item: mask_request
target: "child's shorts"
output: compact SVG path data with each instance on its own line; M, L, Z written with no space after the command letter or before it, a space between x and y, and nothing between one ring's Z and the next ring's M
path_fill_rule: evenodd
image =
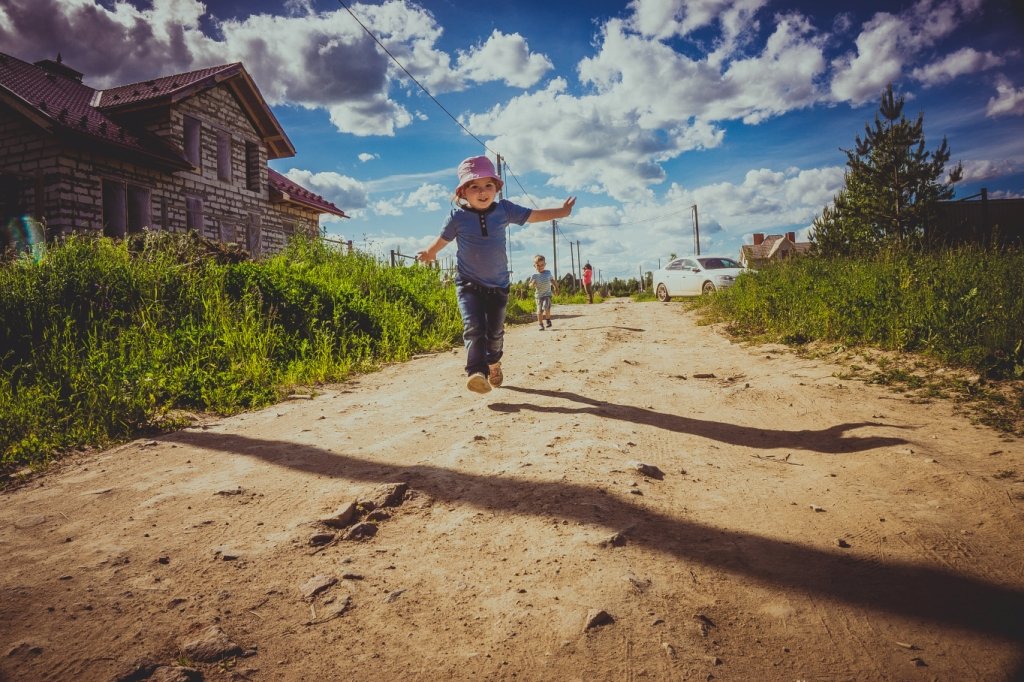
M549 294L542 296L536 296L537 310L538 314L551 310L552 300L552 296Z

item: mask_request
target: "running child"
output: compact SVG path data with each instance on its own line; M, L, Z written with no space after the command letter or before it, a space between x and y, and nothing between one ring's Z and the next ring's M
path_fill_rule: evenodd
M557 292L556 282L551 272L545 268L546 262L544 256L537 254L534 258L534 264L537 271L529 277L529 286L535 289L535 296L537 311L537 317L540 331L545 331L545 315L547 328L552 327L551 318L552 295Z
M576 197L570 197L558 208L530 209L496 197L503 184L486 155L464 159L457 170L458 184L454 194L457 206L446 220L439 237L425 250L419 252L416 258L425 263L433 262L438 252L453 240L457 243L457 275L455 280L458 303L464 326L463 338L467 353L466 369L468 390L478 393L486 393L504 382L501 367L505 318L509 292L510 277L506 248L508 225L549 221L570 216Z

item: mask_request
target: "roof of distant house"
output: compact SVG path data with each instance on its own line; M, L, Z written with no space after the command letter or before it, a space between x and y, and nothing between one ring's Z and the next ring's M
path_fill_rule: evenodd
M309 191L275 170L268 168L272 200L285 201L290 201L321 212L335 215L340 217L349 218L346 214L334 204L321 196Z
M741 250L750 260L767 260L774 256L782 244L788 238L783 235L766 235L762 244L745 244L741 245ZM813 243L807 242L790 242L797 253L803 255L810 252Z

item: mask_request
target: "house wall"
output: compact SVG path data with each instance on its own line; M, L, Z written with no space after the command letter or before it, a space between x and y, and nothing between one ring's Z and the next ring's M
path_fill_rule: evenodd
M162 172L143 165L103 156L89 150L62 146L57 138L31 125L15 113L0 106L0 174L6 174L7 184L14 184L20 210L45 216L49 236L81 232L103 233L102 186L103 179L121 181L151 190L151 228L179 232L186 231L186 196L199 197L203 203L203 233L207 238L238 243L256 253L271 253L281 250L294 233L319 234L319 212L287 204L273 204L269 201L267 151L238 102L225 86L209 89L172 107L167 114L151 119L144 127L181 148L183 142L185 114L201 121L201 167L195 171ZM217 178L217 132L221 129L231 135L232 175L228 181ZM259 152L259 190L247 189L246 141L257 145Z
M48 186L55 178L58 171L57 157L60 149L56 139L27 122L20 116L0 103L0 180L3 184L0 194L3 198L3 214L0 218L3 222L20 215L45 216L56 201L56 193Z

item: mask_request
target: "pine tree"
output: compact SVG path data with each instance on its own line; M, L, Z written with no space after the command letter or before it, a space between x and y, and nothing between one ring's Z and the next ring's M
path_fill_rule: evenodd
M853 150L843 150L847 156L845 186L835 198L833 207L826 207L814 223L811 237L819 254L862 256L876 251L887 244L903 247L919 245L936 210L937 202L953 197L953 184L963 176L961 163L952 169L945 184L938 181L951 157L946 138L934 152L926 151L923 130L923 113L914 122L908 121L903 114L904 97L894 95L891 83L882 95L879 112L875 117L874 126L866 125L864 137L856 136Z

